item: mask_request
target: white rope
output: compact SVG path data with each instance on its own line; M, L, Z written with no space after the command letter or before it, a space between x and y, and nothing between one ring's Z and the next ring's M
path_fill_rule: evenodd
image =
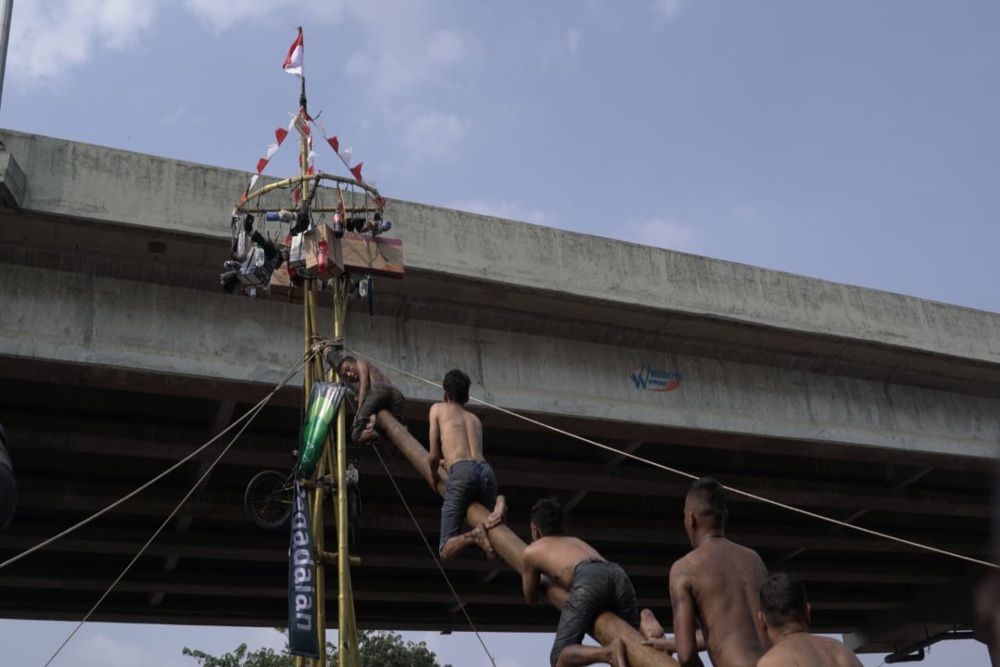
M460 606L465 617L483 648L492 665L496 667L495 661L469 614L464 603L451 582L433 548L426 538L419 524L377 447L373 447L378 458L416 528L418 533L426 546L456 601Z
M208 444L213 442L241 421L246 421L243 425L162 523L132 559L60 645L44 665L48 667L82 627L158 536L231 448L273 396L311 359L315 352L311 350L287 373L273 390L232 425L213 438ZM46 542L53 542L57 537ZM204 446L195 452L203 450Z
M835 525L901 544L995 569L1000 569L1000 564L994 563L908 540L852 524L789 505L749 492L733 487L723 485L728 492ZM699 479L696 475L655 462L636 455L583 437L477 398L470 396L470 400L532 424L614 453L691 480ZM382 366L438 388L442 388L440 384L424 378L388 363L373 358L355 350L348 350L353 354L372 361Z

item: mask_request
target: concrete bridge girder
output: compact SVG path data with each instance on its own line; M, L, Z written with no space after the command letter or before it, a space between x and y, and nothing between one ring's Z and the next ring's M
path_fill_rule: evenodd
M786 439L986 458L994 456L1000 435L1000 400L753 365L672 355L668 359L647 350L560 341L538 336L423 321L380 317L374 333L356 336L353 345L385 366L401 366L415 375L437 381L449 367L468 369L476 383L472 393L505 408L541 414L589 417L625 423L747 434ZM66 363L80 363L267 385L277 383L302 344L294 306L158 286L0 264L0 308L11 314L0 323L0 355ZM680 374L679 387L672 391L648 391L637 387L629 372L644 367ZM412 377L387 369L408 397L436 401L441 391ZM352 313L349 331L365 332L367 317Z

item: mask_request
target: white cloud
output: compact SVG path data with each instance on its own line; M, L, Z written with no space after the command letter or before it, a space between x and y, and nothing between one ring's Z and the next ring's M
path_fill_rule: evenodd
M347 0L184 0L184 4L187 9L214 27L216 31L221 32L242 21L251 20L260 20L276 12L287 12L288 8L294 7L296 14L333 22L342 20ZM290 32L289 45L294 37Z
M526 207L522 202L509 200L502 200L498 202L474 199L456 201L446 204L447 208L475 213L505 219L553 227L558 226L553 215L543 210Z
M77 646L66 649L69 659L66 663L79 667L133 667L138 664L148 667L189 667L195 664L192 659L181 655L179 649L175 655L168 656L160 654L149 647L113 638L103 633L91 636L80 642Z
M364 91L379 108L386 108L418 91L425 90L427 86L453 87L472 75L481 56L482 48L473 35L461 30L441 26L443 19L430 11L435 3L430 0L379 2L374 4L398 4L398 9L386 10L400 13L388 21L382 14L372 15L368 9L371 0L350 11L352 20L358 23L361 46L351 54L345 67L345 74L364 80Z
M655 217L638 223L618 228L615 235L619 239L656 247L694 253L701 249L703 242L702 236L696 228L670 219Z
M87 61L95 50L122 50L135 44L143 32L152 24L158 9L156 0L35 0L31 2L16 3L12 16L8 68L12 79L35 84L44 84L59 80L73 68Z
M427 43L426 51L432 63L441 64L447 64L456 63L478 55L478 47L474 38L464 32L452 29L442 29L431 35Z
M652 10L668 20L676 16L680 11L682 7L682 0L654 0L651 5Z
M566 38L567 46L571 54L575 55L579 52L581 37L582 39L582 31L575 28L570 28L566 34Z
M448 113L433 112L413 118L403 136L404 143L412 152L415 160L430 160L440 162L450 161L458 156L463 141L471 124L454 114Z
M761 220L761 213L758 208L750 205L744 205L733 208L733 215L739 220L744 222L753 223Z
M197 125L204 121L204 116L192 114L186 107L179 107L173 112L163 116L160 121L162 125L167 126L190 125Z
M380 122L415 152L417 159L452 160L459 152L473 124L447 108L432 113L421 100L433 97L439 110L444 97L434 91L458 89L473 82L483 50L473 34L454 25L444 0L367 0L358 3L345 0L184 0L183 5L190 13L219 32L231 31L241 23L288 15L293 7L299 20L343 24L341 30L349 31L356 46L343 67L368 99L371 108L381 114ZM131 49L152 29L158 13L168 0L28 0L15 3L8 68L11 80L43 84L55 83L102 51ZM179 109L160 118L164 125L198 122L189 112ZM288 30L287 45L294 39L294 30ZM307 34L306 68L309 63Z

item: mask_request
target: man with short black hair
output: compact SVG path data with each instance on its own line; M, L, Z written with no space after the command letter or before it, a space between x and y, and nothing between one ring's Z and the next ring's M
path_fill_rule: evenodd
M761 610L757 613L760 627L773 646L757 661L757 667L782 667L786 665L796 665L800 667L862 667L862 663L846 645L831 638L817 636L809 634L809 625L811 621L811 610L806 598L806 592L803 584L790 578L787 574L779 573L771 576L760 589Z
M405 400L400 391L392 385L387 375L370 362L358 360L351 356L344 356L338 363L336 367L339 376L349 382L358 384L357 395L358 408L351 429L351 441L361 444L369 442L376 434L374 429L378 412L383 409L389 410L396 420L403 425Z
M6 447L7 445L6 435L1 423L0 426L0 530L6 529L15 513L17 501L16 485L11 461Z
M443 560L450 560L469 546L477 545L489 559L497 557L486 533L502 521L506 506L503 495L499 495L495 473L483 455L482 425L478 417L465 409L472 380L460 369L452 369L445 376L443 383L444 394L443 401L432 405L429 412L429 447L430 486L436 493L440 475L439 467L443 464L448 473L444 502L442 508L439 553ZM491 511L487 520L465 533L461 532L469 505L477 501Z
M641 632L646 638L645 644L669 652L676 650L678 662L684 667L704 667L697 651L707 650L714 667L754 667L766 648L766 639L757 626L760 587L767 579L767 568L755 551L730 541L724 536L727 513L724 487L709 476L694 481L686 496L684 510L684 525L693 550L671 566L669 583L673 620L674 638L663 638L663 629L650 610L643 610Z
M546 498L534 503L531 514L531 543L523 551L522 588L528 604L536 606L539 593L546 586L554 584L570 592L564 604L550 658L552 667L575 667L607 662L615 667L627 667L625 645L620 636L606 647L583 646L581 642L600 614L605 611L613 612L638 630L639 614L635 591L627 574L616 564L608 562L591 546L578 538L563 535L561 506L555 498Z
M973 626L976 637L987 645L992 667L1000 667L1000 570L992 569L973 591ZM1000 465L998 467L994 485L993 518L993 548L994 562L1000 562Z

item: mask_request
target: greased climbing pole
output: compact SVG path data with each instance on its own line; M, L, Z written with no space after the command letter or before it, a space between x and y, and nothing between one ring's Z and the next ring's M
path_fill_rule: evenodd
M298 665L325 666L326 629L326 565L337 562L338 646L340 665L358 666L358 642L349 567L360 560L350 556L348 538L348 481L346 416L341 408L345 391L326 353L343 351L348 297L354 292L368 297L369 313L375 314L371 275L402 276L402 243L380 236L392 227L383 217L386 202L375 188L363 181L360 163L352 167L350 149L341 150L337 136L332 137L309 115L302 64L303 37L301 27L283 68L301 78L299 106L287 128L275 129L275 140L259 163L233 213L231 256L220 279L224 292L303 303L304 350L312 356L304 368L303 394L305 416L294 473L286 479L279 473L263 473L272 485L263 491L247 492L247 507L256 523L272 528L291 519L289 558L289 645ZM255 188L262 172L287 136L295 131L299 134L299 175ZM317 132L348 168L351 178L318 171L314 167L314 136ZM325 551L324 500L335 491L336 552ZM323 337L319 327L319 295L332 295L332 338ZM336 188L320 188L324 181Z
M606 611L600 614L594 624L594 637L603 645L607 645L619 637L625 641L628 663L632 667L677 667L678 663L665 653L641 644L642 638L639 632L615 614ZM430 484L428 453L398 421L386 410L381 410L377 417L377 427L400 451L421 475ZM519 574L523 568L523 554L526 544L503 523L489 530L488 538L498 555ZM478 503L474 503L468 507L466 516L468 523L474 526L484 522L489 514L489 509ZM557 586L549 586L544 591L550 603L560 610L568 595L566 591ZM443 497L445 490L446 474L442 472L442 479L438 481L437 490Z

